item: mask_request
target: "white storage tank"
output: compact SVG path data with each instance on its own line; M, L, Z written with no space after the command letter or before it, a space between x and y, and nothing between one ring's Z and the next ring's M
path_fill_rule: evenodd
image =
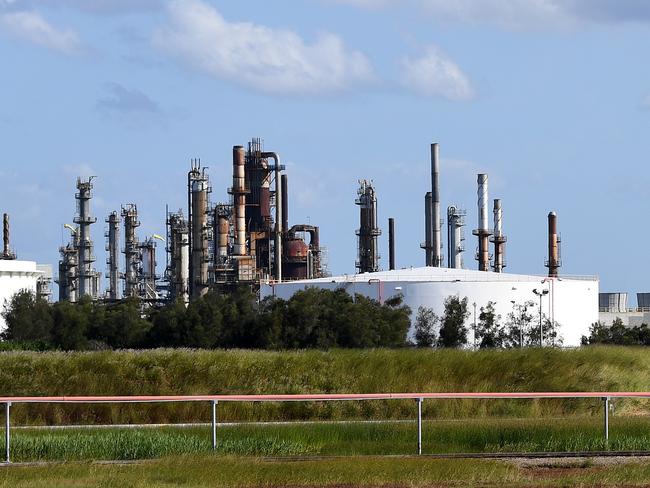
M10 301L14 294L22 290L28 290L34 293L37 291L37 282L39 277L46 273L37 269L37 263L32 261L10 260L0 260L0 307L4 310L5 305ZM0 331L2 331L7 327L3 318L0 314Z

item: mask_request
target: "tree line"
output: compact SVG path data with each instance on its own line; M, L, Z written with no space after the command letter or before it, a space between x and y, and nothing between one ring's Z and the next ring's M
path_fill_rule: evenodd
M540 326L535 320L539 315L535 314L535 304L531 300L519 305L513 305L513 311L508 314L505 323L495 309L495 302L490 301L487 305L480 308L473 333L473 344L469 344L469 328L465 325L470 315L467 297L462 299L457 296L449 296L444 303L444 313L439 317L431 308L419 307L415 320L414 344L419 347L463 347L468 345L481 349L495 348L540 347ZM558 347L562 345L562 338L559 334L559 325L543 314L541 318L542 347Z
M212 348L257 348L261 349L402 347L406 345L411 312L399 296L380 303L361 295L352 296L343 290L324 290L312 288L297 292L290 300L269 298L259 302L250 288L242 287L229 294L209 293L186 306L181 300L159 308L145 308L138 298L129 298L116 302L93 301L87 296L75 303L63 301L52 304L25 290L14 295L2 313L8 327L0 336L5 342L3 348L79 350L173 347Z
M596 322L590 326L590 332L589 336L582 336L581 345L605 344L618 345L627 345L650 346L650 327L646 324L642 324L638 326L626 327L621 319L617 316L609 326L602 322Z

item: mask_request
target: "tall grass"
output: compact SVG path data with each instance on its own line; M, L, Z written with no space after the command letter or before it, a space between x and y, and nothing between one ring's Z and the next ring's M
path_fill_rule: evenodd
M543 391L650 390L650 355L642 348L591 347L577 350L528 349L503 351L411 350L352 350L275 352L234 350L222 351L168 350L66 353L60 352L0 352L0 395L118 395L301 393L479 391ZM15 405L13 420L20 424L118 423L152 423L204 421L210 418L207 404L146 405ZM222 404L219 415L221 420L259 420L376 418L387 419L413 418L413 402L401 401L367 402L258 404ZM602 406L598 400L553 400L501 401L497 400L467 401L442 400L425 402L425 415L432 418L527 417L601 414ZM644 414L650 412L646 400L626 400L617 402L617 411L626 414Z
M423 431L423 453L471 453L593 451L609 450L614 451L650 451L650 418L615 418L612 423L609 443L604 440L601 422L593 418L570 419L501 419L466 421L425 421ZM323 423L244 425L219 426L216 454L244 456L306 456L407 455L416 453L416 425L412 422L386 423ZM139 460L175 455L212 453L210 429L206 427L170 427L159 428L24 429L14 430L11 444L12 458L16 461L99 460ZM0 449L4 452L4 445L0 442Z

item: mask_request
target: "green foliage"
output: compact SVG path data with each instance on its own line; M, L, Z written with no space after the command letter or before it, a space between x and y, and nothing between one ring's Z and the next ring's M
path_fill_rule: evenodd
M53 319L47 301L42 299L36 298L35 294L27 290L22 290L15 294L8 303L4 307L2 314L7 326L5 330L0 336L1 340L39 342L49 342L52 338Z
M440 319L433 311L433 309L421 306L419 307L415 322L415 334L414 332L415 344L418 347L432 347L436 345L436 327Z
M517 304L513 303L513 311L508 314L506 325L506 337L504 342L504 346L509 348L518 347L523 347L531 345L526 341L529 336L529 332L532 326L533 316L533 308L536 304L532 301L527 301L522 304Z
M457 296L450 296L445 300L444 305L445 311L441 323L438 340L438 347L451 348L458 348L467 344L467 329L464 324L469 315L467 304L467 296L462 299Z
M486 307L481 307L476 331L478 347L482 349L489 348L501 348L505 346L507 339L507 334L505 329L501 322L501 316L495 313L494 302L489 301Z
M646 346L650 345L650 329L647 324L641 324L640 326L626 327L618 316L609 327L602 322L596 322L590 326L590 333L589 337L583 336L581 341L583 345L598 344L629 345L641 345Z

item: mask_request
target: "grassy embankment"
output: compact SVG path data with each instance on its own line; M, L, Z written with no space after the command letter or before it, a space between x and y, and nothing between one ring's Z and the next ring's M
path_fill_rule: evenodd
M161 350L133 352L46 353L10 352L0 353L0 395L96 395L282 393L486 391L603 391L650 390L650 354L643 348L611 348L568 350L541 350L533 349L502 351L347 350L282 352ZM12 413L15 424L126 423L154 423L208 421L210 408L205 404L150 405L16 405ZM414 402L404 401L366 402L257 404L221 404L219 415L221 421L311 419L413 419ZM427 401L424 405L424 418L528 417L601 415L602 403L596 400L496 401ZM650 413L650 404L644 400L617 401L616 414L632 415Z

